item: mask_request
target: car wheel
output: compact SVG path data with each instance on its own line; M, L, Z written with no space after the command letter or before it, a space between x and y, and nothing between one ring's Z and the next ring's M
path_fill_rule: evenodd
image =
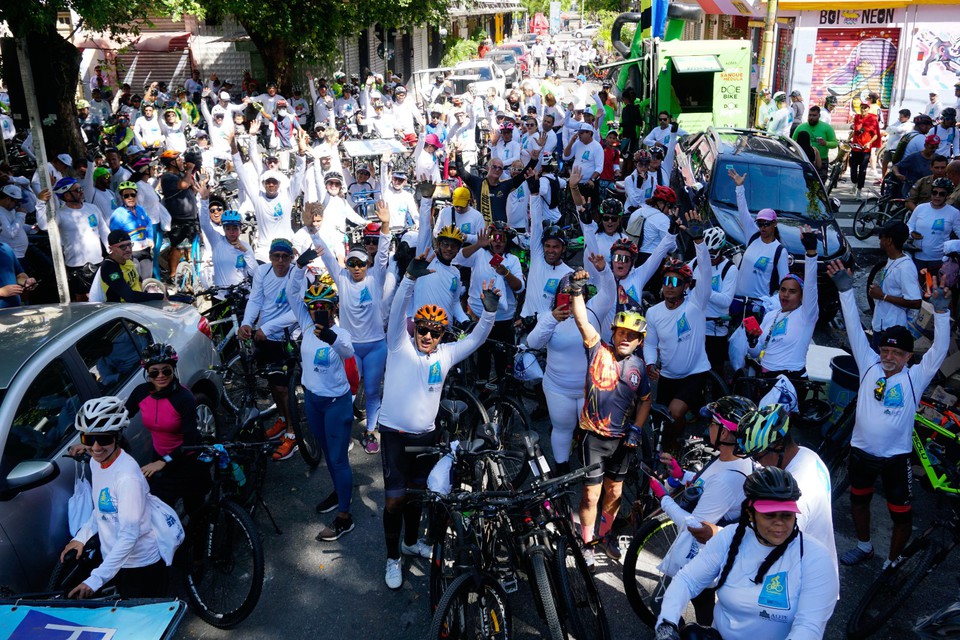
M202 440L208 442L213 442L218 440L220 436L218 415L213 401L205 393L198 393L195 395L196 401L196 409L197 427Z
M582 37L582 33L578 31L577 33L576 31L575 38L577 39L581 39Z

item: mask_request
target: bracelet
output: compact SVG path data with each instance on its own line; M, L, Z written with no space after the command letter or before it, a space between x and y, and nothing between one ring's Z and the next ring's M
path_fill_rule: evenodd
M888 297L887 294L884 294L882 300L882 301L886 302Z
M172 462L172 457L169 455L164 455L163 457L162 455L162 459L165 463L169 463Z

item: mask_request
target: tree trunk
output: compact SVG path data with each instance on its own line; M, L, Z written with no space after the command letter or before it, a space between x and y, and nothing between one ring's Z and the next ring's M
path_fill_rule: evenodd
M253 24L241 21L242 25L245 29L262 57L266 72L266 83L275 82L281 95L288 96L292 95L294 67L292 61L295 57L295 53L290 43L285 39L274 36L266 36L258 32Z

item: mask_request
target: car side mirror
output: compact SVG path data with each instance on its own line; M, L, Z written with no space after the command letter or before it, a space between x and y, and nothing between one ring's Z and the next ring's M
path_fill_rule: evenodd
M840 204L841 204L839 199L835 197L831 197L830 202L832 207L832 211L834 214L839 213Z
M2 493L2 499L9 499L18 493L47 483L58 477L60 471L58 466L51 461L39 460L26 460L15 466L6 477Z

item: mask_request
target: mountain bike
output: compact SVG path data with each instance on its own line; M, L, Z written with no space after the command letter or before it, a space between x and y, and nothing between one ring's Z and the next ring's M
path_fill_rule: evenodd
M910 212L905 205L905 199L897 197L901 186L899 182L890 174L882 183L879 197L868 197L861 202L855 214L852 227L855 237L861 240L865 240L871 236L877 228L881 228L892 221L905 221Z
M825 189L826 194L829 195L840 179L844 172L851 148L849 144L841 141L838 146L838 154L831 167Z

